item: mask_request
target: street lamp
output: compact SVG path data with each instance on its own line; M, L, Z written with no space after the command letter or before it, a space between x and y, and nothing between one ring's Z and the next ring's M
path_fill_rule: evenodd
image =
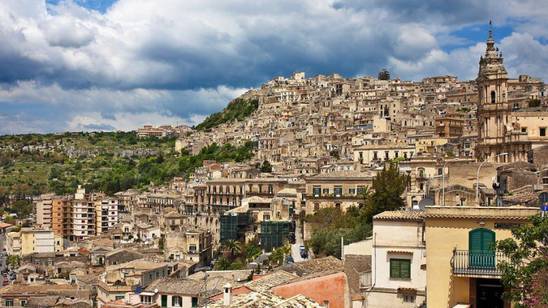
M481 162L479 166L478 165L476 180L476 203L477 201L479 206L479 176L480 170L484 163L488 162L486 161L482 161L484 162ZM508 153L501 153L499 154L498 154L494 157L501 157L508 156Z

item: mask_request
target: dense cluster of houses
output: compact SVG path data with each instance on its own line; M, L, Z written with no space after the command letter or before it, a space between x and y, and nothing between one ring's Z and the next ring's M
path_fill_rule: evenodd
M39 307L201 307L507 307L502 298L501 274L496 264L505 257L490 248L494 242L511 236L510 230L538 213L538 194L548 191L548 114L544 83L525 74L510 80L490 34L477 81L460 81L452 76L429 77L417 82L389 80L385 71L382 79L367 77L346 78L336 75L307 78L300 72L288 78L278 77L240 97L259 101L259 107L247 120L225 123L210 130L196 131L185 128L176 141L176 149L197 153L208 144L242 144L250 140L257 143L254 160L244 163L205 161L188 179L176 177L166 185L118 192L113 197L79 188L73 195L44 194L34 200L34 220L21 226L0 223L0 237L4 250L0 258L0 268L6 272L0 294L0 305ZM298 256L316 226L301 219L324 208L346 209L365 205L364 192L370 190L376 175L389 163L397 164L400 172L409 176L408 185L403 195L407 207L374 215L372 237L341 247L341 258ZM241 270L212 270L217 251L226 241L257 242L263 253ZM260 267L266 255L289 242L292 256L287 256L279 267ZM171 127L143 127L138 136L169 136L176 129ZM258 167L266 160L273 167L270 173Z

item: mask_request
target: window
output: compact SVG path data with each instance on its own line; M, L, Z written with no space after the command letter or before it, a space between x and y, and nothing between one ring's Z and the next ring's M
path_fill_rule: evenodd
M319 186L313 186L313 196L316 197L320 197L321 195L321 187Z
M335 197L341 197L342 195L342 186L335 186L334 189L334 193Z
M523 133L527 133L527 127L521 127L521 132Z
M411 261L408 259L390 259L390 278L395 279L410 279L410 265Z
M181 307L182 305L182 298L179 296L173 296L172 299L172 306L177 307Z
M403 301L409 303L414 303L415 301L415 296L411 295L404 295L403 297Z
M192 307L198 307L198 298L196 297L192 297L192 300L191 301Z
M353 196L354 195L356 195L356 189L354 188L350 188L349 190L349 194Z
M329 189L328 188L324 188L322 191L323 194L325 195L329 195Z
M28 301L26 300L21 300L20 302L21 306L23 306L24 307L28 305Z
M495 91L491 91L491 103L495 103L496 101L496 93Z
M539 135L543 137L546 136L546 127L540 127L539 130Z
M145 304L151 304L152 302L152 297L150 296L141 296L141 302Z
M13 305L13 301L14 300L9 299L5 300L5 306L13 306L14 304Z
M118 300L122 300L126 297L123 295L116 295L115 298L116 302Z

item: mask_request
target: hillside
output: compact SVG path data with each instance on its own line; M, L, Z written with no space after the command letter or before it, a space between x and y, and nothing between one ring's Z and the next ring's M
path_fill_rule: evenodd
M236 99L229 103L227 107L220 112L212 114L206 118L203 122L196 126L196 129L201 131L205 130L209 130L220 125L224 123L228 123L236 121L241 121L245 119L250 115L257 109L259 105L258 100L254 99L248 100L240 98L236 98Z
M238 147L229 145L219 146L215 144L205 148L195 156L186 153L180 154L174 152L174 138L137 138L135 132L103 132L99 133L67 133L63 134L0 136L0 205L10 197L17 199L21 199L47 192L54 192L58 194L73 193L78 184L92 190L103 191L110 194L130 188L143 188L152 183L158 184L166 182L175 176L187 176L202 164L202 160L207 159L222 161L243 161L252 157L253 146L251 143Z

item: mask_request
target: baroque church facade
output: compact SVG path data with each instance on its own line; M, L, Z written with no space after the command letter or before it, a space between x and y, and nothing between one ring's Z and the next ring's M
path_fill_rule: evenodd
M477 112L478 126L478 140L476 148L476 156L479 161L485 161L497 163L524 161L526 162L530 160L532 144L528 139L527 133L522 131L518 122L513 119L512 106L508 100L508 74L503 63L502 53L496 48L490 21L490 25L485 54L480 59L478 76L476 80L479 93L479 99Z

